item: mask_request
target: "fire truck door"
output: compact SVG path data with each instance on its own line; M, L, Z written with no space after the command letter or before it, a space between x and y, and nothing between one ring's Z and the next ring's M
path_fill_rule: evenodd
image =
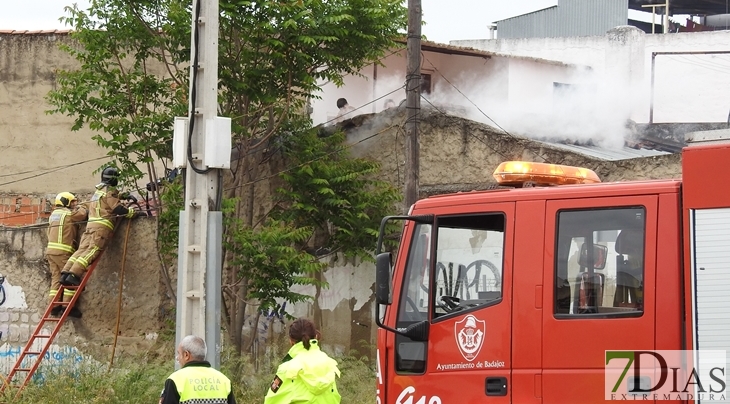
M398 308L398 328L405 327L420 315L426 315L430 322L428 341L419 342L400 335L395 336L391 366L394 374L387 399L389 403L405 404L476 403L511 403L511 335L512 261L514 218L514 202L451 207L435 211L435 225L417 225L411 245ZM424 250L417 248L419 234L428 235L424 239L430 243L427 271L423 272L422 259L412 255Z
M543 319L542 324L543 358L542 390L544 403L603 402L605 395L605 350L655 350L655 282L658 212L658 198L655 194L623 197L566 199L547 202L545 216L545 247L543 279Z

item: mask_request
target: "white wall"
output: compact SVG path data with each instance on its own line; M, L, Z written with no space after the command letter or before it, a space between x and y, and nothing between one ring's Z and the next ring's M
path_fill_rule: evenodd
M553 104L553 82L576 83L584 78L575 74L577 69L573 67L546 63L539 61L495 56L489 57L454 55L424 51L421 72L431 74L432 80L431 94L427 97L428 101L422 101L422 106L428 106L429 102L440 109L494 126L510 127L513 121L518 122L523 120L512 111L523 108L528 102L533 110L543 112L550 109ZM321 99L312 101L313 111L312 117L315 125L329 121L337 115L336 100L341 97L346 98L351 106L359 109L350 115L380 112L386 99L393 99L397 105L405 99L406 56L403 50L383 59L384 66L378 66L376 73L372 64L361 71L363 77L348 76L344 79L345 85L339 88L331 83L324 84L320 93ZM377 79L373 80L374 73L378 74ZM393 94L385 96L395 90Z
M542 58L570 63L590 65L598 77L603 77L606 91L610 90L608 96L616 101L613 105L619 106L630 102L630 117L638 122L648 122L651 92L651 64L652 52L730 50L730 31L662 34L645 34L637 29L619 27L602 36L588 37L478 40L451 41L452 45L473 47L479 49L507 54ZM727 120L730 107L730 92L726 91L730 82L730 54L722 55L703 55L657 56L656 63L654 101L654 122L722 122Z
M405 79L406 54L404 50L386 57L382 61L385 66L368 65L361 72L362 76L345 76L344 85L340 87L331 82L319 84L322 90L317 95L321 98L312 100L312 117L314 125L318 125L334 118L338 112L336 101L340 98L346 98L349 105L359 109L347 116L351 117L361 114L379 112L383 109L385 99L392 98L397 104L405 98L405 90L398 91L382 99L371 103L375 99L393 91L404 85ZM373 78L376 73L377 79L375 86Z

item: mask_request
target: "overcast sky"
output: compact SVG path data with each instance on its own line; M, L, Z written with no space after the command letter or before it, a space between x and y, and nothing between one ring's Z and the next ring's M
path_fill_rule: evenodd
M423 18L427 25L422 28L422 32L429 40L446 43L450 40L487 38L489 34L488 26L491 22L537 10L557 4L557 0L422 0ZM68 29L57 20L64 15L64 6L76 3L82 8L88 7L90 0L3 0L3 11L0 15L0 30L31 30Z

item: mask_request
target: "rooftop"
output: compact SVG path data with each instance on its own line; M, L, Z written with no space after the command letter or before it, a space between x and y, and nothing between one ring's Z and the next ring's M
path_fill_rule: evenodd
M523 56L518 56L507 54L503 54L481 50L469 47L465 47L445 44L424 40L421 40L421 47L422 51L427 51L436 53L480 57L488 58L495 57L507 58L512 59L530 61L545 64L568 67L577 67L590 69L590 66L583 66L559 61L540 58ZM399 38L396 42L406 45L408 40Z

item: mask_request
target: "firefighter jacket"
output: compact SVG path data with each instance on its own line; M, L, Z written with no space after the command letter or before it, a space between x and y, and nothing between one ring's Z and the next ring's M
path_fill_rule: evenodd
M301 342L294 344L290 349L284 363L279 366L275 377L265 398L265 404L311 403L316 404L339 404L341 399L336 384L336 378L341 375L336 361L320 350L317 340L313 339L308 351Z
M165 384L159 403L164 404L183 404L187 403L194 404L198 403L215 404L236 404L235 398L233 394L230 380L221 372L211 367L208 361L191 361L169 376Z
M119 194L118 190L114 189L107 191L103 189L97 189L91 199L89 206L89 227L103 226L113 231L117 216L131 218L135 215L135 211L124 206L119 198Z
M78 223L85 220L88 212L83 205L79 205L73 212L69 208L63 207L58 207L54 209L49 218L49 227L47 232L48 242L46 254L51 255L69 255L73 254L78 246L77 241L78 227Z

